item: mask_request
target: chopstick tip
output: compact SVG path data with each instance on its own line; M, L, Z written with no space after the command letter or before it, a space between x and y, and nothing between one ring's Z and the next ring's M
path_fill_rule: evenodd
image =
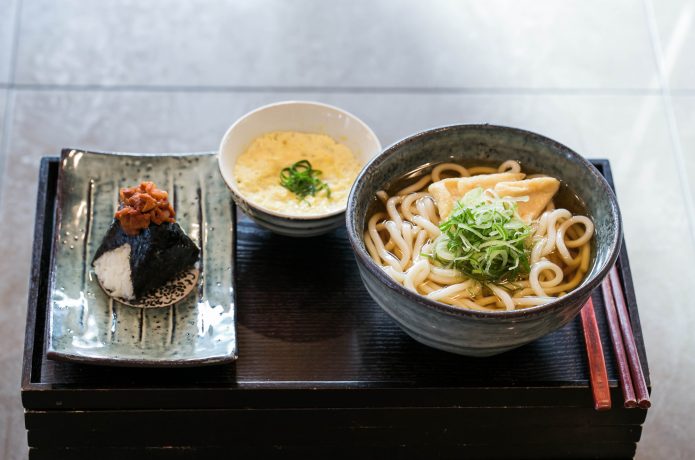
M611 409L611 402L612 401L609 400L605 401L597 401L595 404L595 410L598 411L607 411Z

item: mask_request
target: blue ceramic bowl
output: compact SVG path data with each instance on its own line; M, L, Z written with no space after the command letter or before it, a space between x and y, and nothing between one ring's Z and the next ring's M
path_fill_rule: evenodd
M399 325L405 332L419 342L438 349L469 356L491 356L519 347L562 327L575 317L617 258L622 238L620 213L614 193L600 173L585 159L567 147L541 135L514 128L486 125L455 125L422 132L393 144L364 168L354 183L348 201L346 219L349 238L354 251L362 279L370 295ZM469 310L430 300L408 290L390 278L371 258L365 248L363 237L368 210L375 199L375 193L397 178L425 165L453 161L467 166L491 161L498 164L509 159L518 160L524 169L541 172L558 178L580 197L595 225L594 247L590 269L580 286L564 297L544 305L512 311L486 312Z

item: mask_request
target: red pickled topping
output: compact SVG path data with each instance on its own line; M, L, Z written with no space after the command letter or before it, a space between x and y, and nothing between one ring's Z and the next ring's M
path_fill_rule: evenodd
M129 198L125 201L127 205L142 212L148 212L154 209L157 205L157 200L151 196L147 194L143 193L136 193Z
M152 223L158 225L167 222L175 223L175 213L169 201L167 192L156 188L156 185L152 182L143 182L136 187L122 188L119 191L120 205L118 210L115 214L115 218L118 219L125 233L129 235L137 235L142 229L146 228Z

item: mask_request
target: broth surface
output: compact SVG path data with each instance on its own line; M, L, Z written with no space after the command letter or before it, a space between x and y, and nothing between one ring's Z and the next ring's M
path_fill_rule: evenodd
M501 164L480 162L465 165L451 162L424 165L392 181L376 194L369 206L364 231L365 246L372 258L395 280L408 289L428 298L455 306L477 310L509 310L545 304L568 293L581 284L595 257L593 240L594 226L583 201L561 180L532 170L525 170L517 161L509 160ZM489 193L474 192L477 184L496 184ZM466 199L467 207L452 212L451 203ZM471 179L475 176L504 173L504 177ZM445 179L470 177L469 181L439 183ZM543 175L549 179L535 179ZM441 213L448 217L442 221Z

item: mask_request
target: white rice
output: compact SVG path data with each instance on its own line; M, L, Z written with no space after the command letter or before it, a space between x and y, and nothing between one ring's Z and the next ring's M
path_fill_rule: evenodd
M125 299L134 299L132 280L131 278L130 259L131 248L130 244L126 243L111 251L106 252L94 261L94 269L102 287L112 295L112 296Z

